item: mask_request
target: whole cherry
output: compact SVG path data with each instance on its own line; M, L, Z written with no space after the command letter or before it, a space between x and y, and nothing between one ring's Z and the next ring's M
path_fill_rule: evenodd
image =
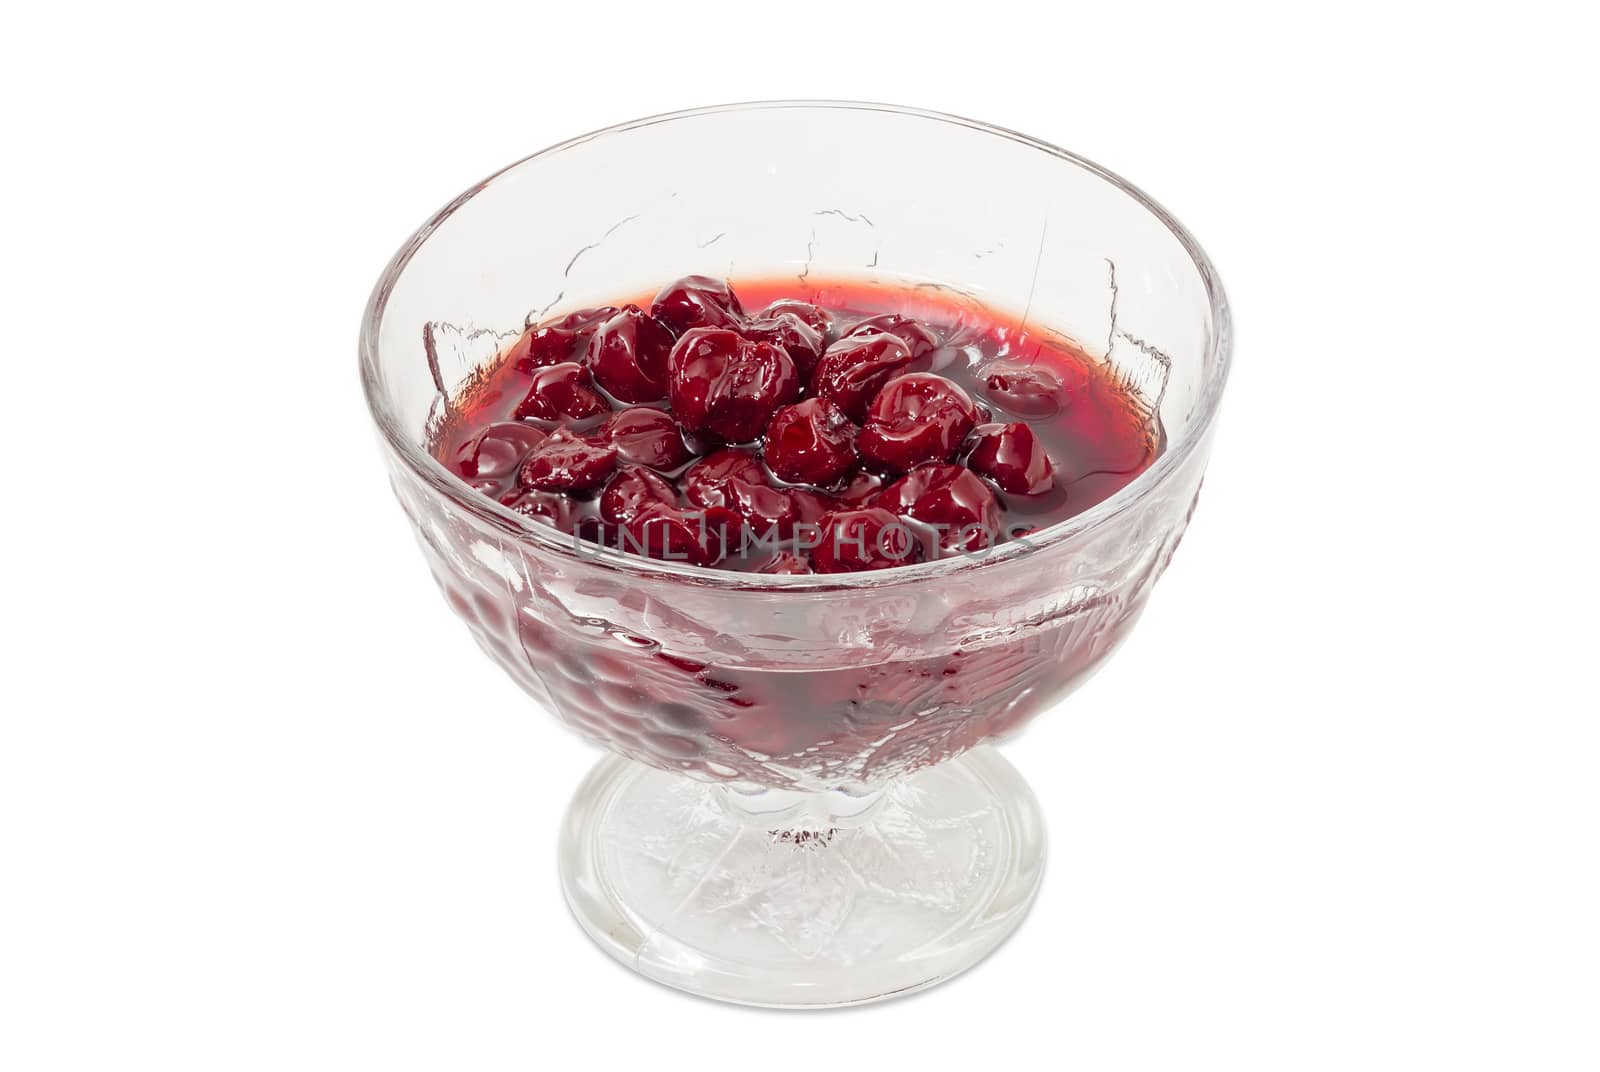
M718 506L726 504L725 494L728 484L736 479L754 483L765 482L765 472L758 457L752 452L744 449L724 448L707 455L686 470L679 481L688 501L701 506Z
M853 421L862 421L873 398L885 382L912 362L912 354L906 343L896 336L879 331L844 337L827 348L811 379L811 395L830 399Z
M667 412L637 405L617 411L607 418L597 431L597 436L616 449L620 460L661 470L672 470L686 463L692 456L684 443L681 429Z
M793 363L783 350L770 344L748 341L732 330L715 328L695 328L683 334L669 355L669 389L672 408L679 421L691 432L710 433L730 443L750 443L763 432L776 409L798 396L799 382Z
M650 314L679 334L697 327L739 327L744 319L740 302L729 284L725 281L702 275L690 275L668 284L654 297Z
M857 444L863 458L884 468L905 471L923 463L948 461L978 421L976 405L961 387L944 377L929 373L908 373L889 380L874 398Z
M724 491L725 507L738 516L746 534L760 540L786 539L793 535L796 523L802 519L800 509L788 491L771 487L764 483L758 483L736 478L727 483Z
M1017 359L1001 359L989 363L981 369L986 397L999 407L1019 416L1038 419L1056 416L1068 405L1070 392L1060 375L1049 368Z
M754 455L741 450L723 449L705 457L684 473L681 482L687 501L703 509L724 508L733 512L753 536L762 537L772 533L786 539L801 518L797 506L788 494L767 484L765 471Z
M901 314L890 313L872 316L857 322L846 332L844 337L856 337L877 332L893 335L906 344L914 360L920 361L940 345L940 339L936 332L921 322Z
M1014 422L983 424L974 429L970 440L966 464L974 471L990 478L1004 491L1021 495L1037 495L1049 490L1053 484L1053 469L1049 456L1033 431L1026 423Z
M835 573L889 568L918 561L921 557L921 547L913 532L893 513L878 506L834 511L824 516L819 523L818 542L810 551L812 567L819 573Z
M872 501L877 506L930 525L938 533L937 546L944 550L983 550L1003 540L999 503L992 489L968 469L958 465L934 463L917 467L879 493Z
M811 326L794 313L783 312L751 318L744 326L742 334L748 339L781 347L790 357L802 381L808 381L825 348L824 334Z
M520 371L530 372L535 368L572 360L581 355L584 347L595 328L616 312L615 306L579 310L543 324L529 326L510 349L509 358Z
M493 480L512 477L526 456L547 437L548 433L534 425L519 421L503 421L491 424L463 446L457 457L458 470L463 477Z
M774 301L752 316L752 320L772 318L785 314L794 315L816 332L825 343L832 341L834 324L833 317L827 311L812 303L796 299L780 299Z
M529 454L519 473L519 483L525 488L555 491L579 491L599 487L616 468L617 453L614 448L594 443L564 427L553 432Z
M661 503L643 505L623 526L619 545L623 550L665 560L678 561L700 566L715 565L736 548L738 519L729 511L718 508L707 510L687 510Z
M628 305L598 326L589 340L585 358L596 382L616 399L633 403L659 401L667 396L667 359L675 340L671 330L633 305Z
M600 497L598 507L601 518L612 524L624 525L649 505L677 505L677 495L673 487L664 479L647 468L632 466L619 471L607 484Z
M563 362L534 369L527 395L514 411L518 419L531 418L557 422L580 421L606 413L611 407L595 389L589 370L576 362Z
M699 565L706 564L707 557L698 524L674 507L659 503L649 503L640 508L622 525L617 541L617 549L653 558Z
M784 481L821 486L835 483L854 470L857 463L855 442L858 429L830 398L814 397L779 409L774 415L766 431L764 456L771 471Z

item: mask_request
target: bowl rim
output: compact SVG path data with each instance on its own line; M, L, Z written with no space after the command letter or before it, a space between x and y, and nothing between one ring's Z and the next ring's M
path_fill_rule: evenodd
M952 114L892 104L859 101L798 99L739 102L685 109L638 118L578 135L527 155L475 183L436 212L404 242L385 267L373 289L363 315L359 344L362 389L370 412L389 448L427 485L465 511L508 535L528 540L555 554L628 576L689 582L701 587L760 592L860 589L923 581L984 569L1036 555L1107 523L1144 500L1184 464L1213 425L1232 364L1232 314L1217 271L1195 238L1170 212L1136 186L1106 168L1058 146L1008 128ZM946 123L1015 141L1065 161L1104 180L1137 202L1178 240L1200 276L1209 303L1211 330L1205 359L1210 370L1196 404L1197 415L1176 442L1170 442L1154 464L1114 494L1082 512L1015 541L985 552L854 573L783 575L751 573L663 561L614 550L601 554L580 552L570 535L521 515L474 491L413 440L384 397L378 340L389 297L402 273L430 236L470 200L509 172L533 160L550 157L597 139L671 121L727 112L782 109L847 110L881 112Z

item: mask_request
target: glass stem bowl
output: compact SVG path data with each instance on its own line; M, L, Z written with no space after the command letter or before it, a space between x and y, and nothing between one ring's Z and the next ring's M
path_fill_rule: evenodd
M876 105L782 101L707 109L636 121L556 146L504 170L449 204L404 246L377 284L362 328L362 376L397 494L444 594L486 653L547 710L610 752L580 789L565 821L560 862L566 895L583 927L609 953L650 977L705 996L765 1006L824 1006L864 1002L927 986L977 962L1019 924L1039 884L1045 851L1041 819L1024 781L987 745L1057 703L1104 660L1134 622L1182 536L1198 492L1230 354L1227 306L1206 256L1162 208L1105 170L1031 138L954 117ZM1094 354L1161 424L1165 448L1149 469L1115 495L1067 520L989 552L855 574L776 576L712 570L614 552L596 556L565 534L479 496L432 457L433 434L525 323L643 293L691 272L739 280L791 278L793 297L820 301L830 280L936 292L942 301L1009 314Z

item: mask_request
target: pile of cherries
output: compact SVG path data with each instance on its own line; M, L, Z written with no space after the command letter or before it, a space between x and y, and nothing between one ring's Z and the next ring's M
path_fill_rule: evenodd
M831 573L879 569L986 548L1023 534L1032 526L1006 527L1002 496L1032 497L1050 494L1056 483L1051 459L1026 420L999 420L955 380L930 371L945 340L925 323L892 312L848 321L806 301L783 299L748 315L726 281L691 275L663 288L646 311L635 305L586 309L527 329L503 358L526 391L505 419L474 426L447 459L470 484L514 510L610 547L676 561L773 573ZM1036 368L999 362L974 381L986 402L1024 418L1050 416L1063 404L1060 379Z

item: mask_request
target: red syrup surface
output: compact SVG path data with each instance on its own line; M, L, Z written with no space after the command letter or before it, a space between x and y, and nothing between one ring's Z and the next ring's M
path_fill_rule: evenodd
M1092 507L1135 479L1163 449L1161 428L1103 366L1061 337L929 288L789 281L741 282L732 302L722 282L672 295L655 325L644 319L659 302L646 295L604 312L581 311L531 327L457 396L431 441L436 457L466 482L529 517L570 533L605 538L631 526L669 554L702 555L681 515L693 509L715 526L761 517L781 529L811 520L868 533L901 520L924 556L942 547L919 518L972 512L1005 530L1042 528ZM834 668L735 657L714 664L678 654L672 606L652 605L658 628L645 647L543 620L502 584L475 580L439 560L446 596L510 673L581 731L635 760L710 777L799 787L873 782L942 760L1011 729L1069 692L1115 644L1139 606L1106 599L1064 622L966 647L915 652L894 643L864 666L860 650ZM690 340L712 371L687 401L700 411L716 395L723 428L756 427L775 394L796 411L774 416L753 442L726 449L715 433L685 433L669 400L675 387L672 352L691 331L709 332ZM845 547L734 549L715 565L776 575L896 565ZM888 369L830 361L824 352L863 319L891 317L899 343L873 343ZM716 356L746 344L785 350L789 367L766 350L752 351L756 373L722 383ZM932 450L937 460L902 467ZM621 402L604 384L634 397Z
M689 276L655 295L549 318L529 328L455 400L432 440L434 456L469 484L520 513L611 549L692 564L771 573L838 572L881 568L987 549L1076 515L1116 493L1153 463L1164 442L1158 424L1107 368L1063 337L929 288L768 280L727 283Z

